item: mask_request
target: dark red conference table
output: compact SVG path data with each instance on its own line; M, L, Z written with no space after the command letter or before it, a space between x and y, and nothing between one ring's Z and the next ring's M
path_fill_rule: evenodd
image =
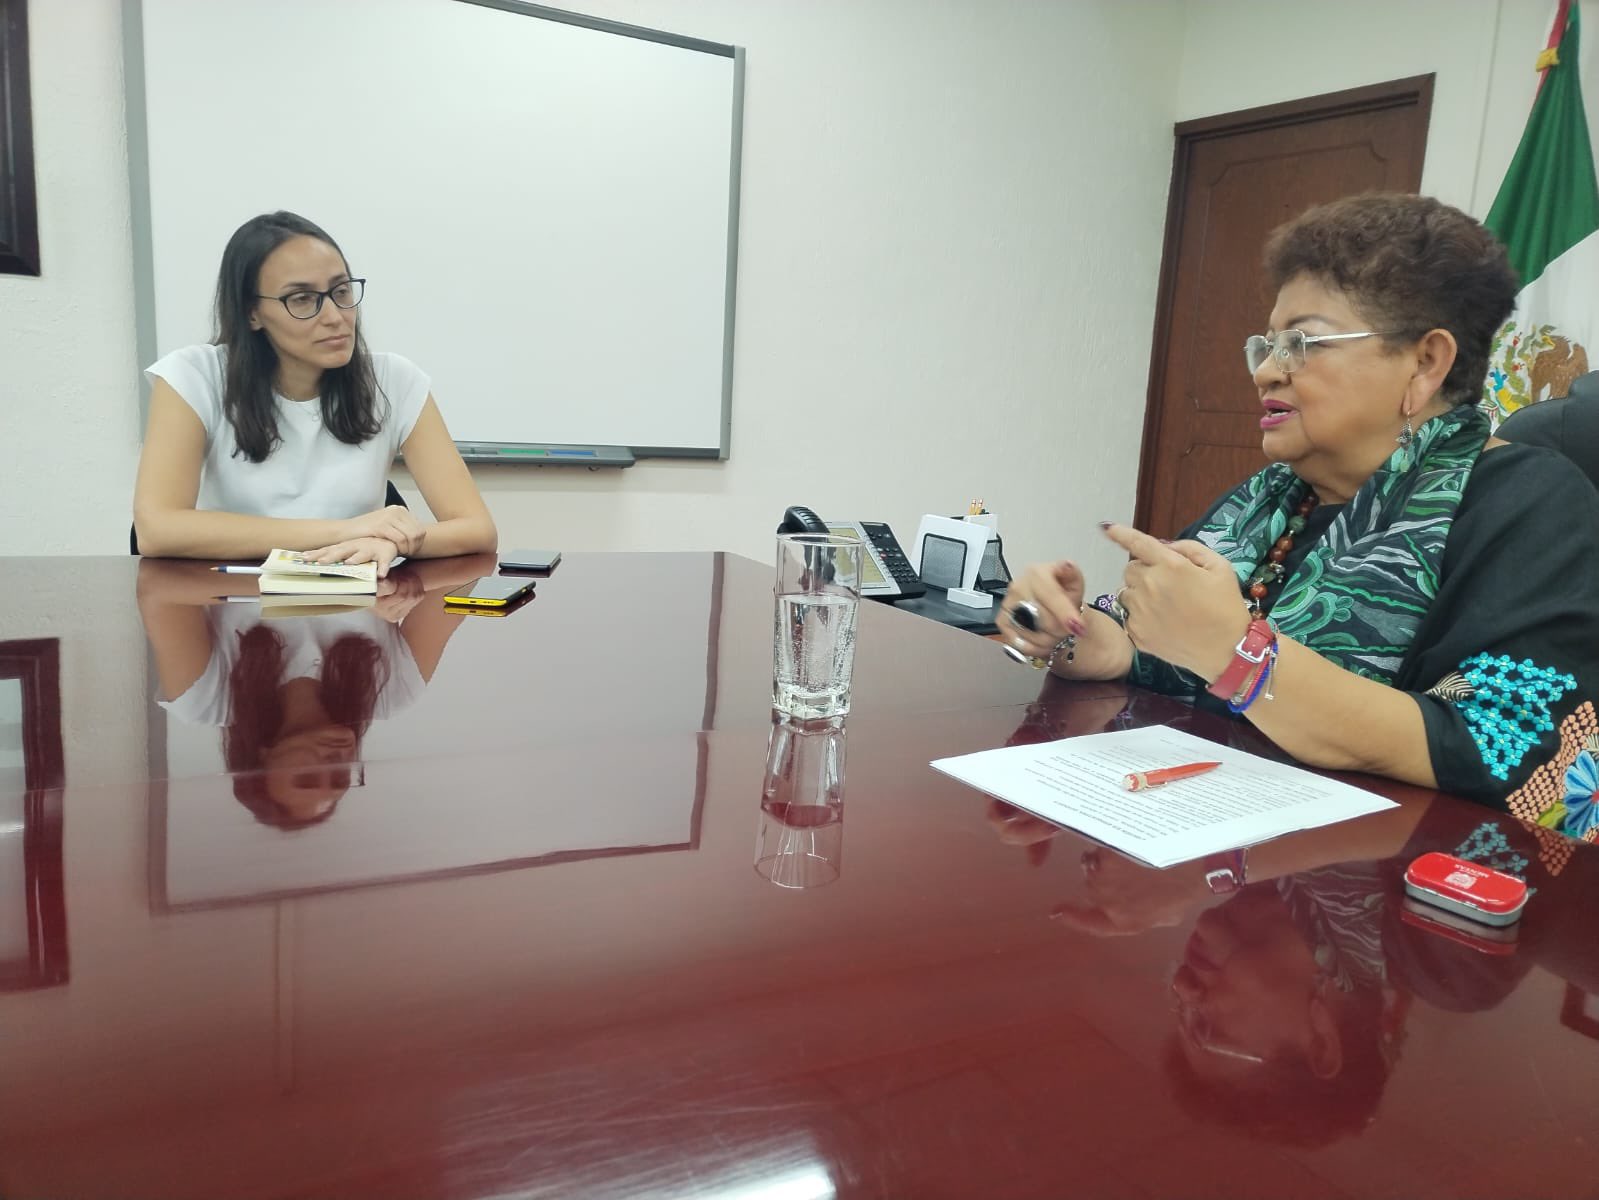
M0 559L8 600L0 619L0 913L0 1197L693 1197L782 1200L840 1197L1595 1197L1599 1185L1599 851L1448 797L1363 780L1401 802L1398 810L1256 848L1248 888L1212 897L1192 867L1153 873L999 805L928 768L933 757L1157 721L1252 746L1251 733L1115 684L1065 685L1012 665L986 640L875 604L860 619L855 708L845 725L841 875L822 888L778 888L753 870L769 739L770 567L726 554L570 554L525 608L502 618L450 616L438 601L448 585L493 568L480 560L415 564L372 610L265 617L256 603L215 599L255 585L190 564L105 558ZM1402 864L1424 850L1465 848L1521 868L1537 889L1512 943L1417 924L1401 902ZM319 733L286 749L279 732L313 700L327 712ZM278 682L321 676L313 698Z

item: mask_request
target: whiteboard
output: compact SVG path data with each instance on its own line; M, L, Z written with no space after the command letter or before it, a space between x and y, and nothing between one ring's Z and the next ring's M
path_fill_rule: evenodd
M727 457L743 59L739 49L501 0L129 0L128 107L141 366L178 346L211 340L211 299L223 247L235 228L258 213L288 208L318 223L340 243L354 274L369 279L361 316L369 346L410 357L431 377L435 396L457 443L620 446L640 454Z

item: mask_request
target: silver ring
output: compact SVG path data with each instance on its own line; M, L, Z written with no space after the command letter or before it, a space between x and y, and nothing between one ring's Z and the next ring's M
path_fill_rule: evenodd
M1013 662L1039 670L1052 668L1062 651L1066 651L1068 655L1067 661L1071 662L1078 638L1073 635L1069 635L1056 643L1047 657L1031 654L1009 643L1001 643L1001 649Z
M1008 615L1009 622L1016 628L1029 632L1038 632L1040 628L1040 612L1036 604L1025 600L1013 606Z
M1044 659L1029 654L1008 643L1001 643L1001 649L1013 662L1039 670L1044 669L1048 664Z

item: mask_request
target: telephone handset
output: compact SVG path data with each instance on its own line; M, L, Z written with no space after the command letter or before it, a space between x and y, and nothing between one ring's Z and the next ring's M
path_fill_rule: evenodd
M824 521L813 510L800 506L787 508L778 532L843 534L859 538L864 545L861 595L888 600L919 597L926 593L926 589L888 525L881 522Z

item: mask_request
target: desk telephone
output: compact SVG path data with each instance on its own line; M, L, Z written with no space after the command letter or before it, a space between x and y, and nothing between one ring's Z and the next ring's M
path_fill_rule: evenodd
M920 597L927 591L888 525L880 522L825 521L808 508L794 506L786 510L778 532L836 534L858 537L864 544L861 594L865 596L887 600Z

